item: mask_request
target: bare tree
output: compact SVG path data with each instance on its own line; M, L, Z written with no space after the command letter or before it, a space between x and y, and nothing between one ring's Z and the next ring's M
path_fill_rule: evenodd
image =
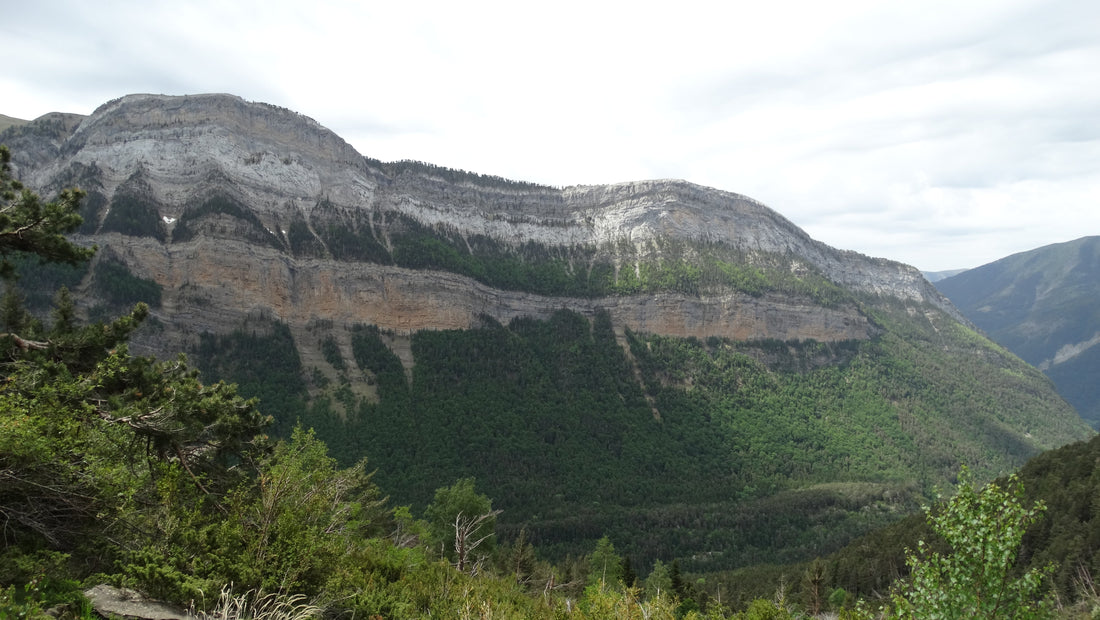
M455 535L455 542L456 566L459 571L477 574L484 558L478 558L471 566L470 562L471 556L476 548L493 535L492 531L476 539L473 538L482 524L500 514L502 510L493 510L475 517L468 517L459 512L456 516L454 525Z

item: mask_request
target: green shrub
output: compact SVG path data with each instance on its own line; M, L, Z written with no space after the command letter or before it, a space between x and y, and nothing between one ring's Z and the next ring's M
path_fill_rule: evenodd
M1050 604L1039 592L1046 571L1033 569L1016 578L1011 573L1024 532L1043 512L1044 506L1040 503L1029 508L1022 505L1023 491L1015 475L1010 477L1006 489L993 483L977 490L968 471L963 469L957 494L940 511L929 511L928 518L933 529L951 545L951 554L930 553L924 540L918 543L918 555L910 553L908 559L912 572L910 582L904 591L894 596L895 617L927 620L969 618L995 619L1000 618L1026 619L1051 617Z

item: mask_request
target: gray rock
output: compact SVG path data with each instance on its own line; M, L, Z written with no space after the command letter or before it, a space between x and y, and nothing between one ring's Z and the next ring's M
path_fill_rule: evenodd
M190 614L185 610L174 607L165 603L148 599L136 591L102 584L85 591L84 595L88 598L96 612L105 617L115 616L143 620L194 620L198 617Z
M620 271L693 256L705 247L719 247L749 263L790 256L792 272L814 271L851 292L897 300L914 308L928 303L965 322L961 315L914 267L833 248L815 240L777 212L748 197L673 179L559 188L496 179L414 163L387 164L361 156L341 138L309 118L282 108L218 94L180 97L131 95L104 104L90 116L57 119L51 124L7 131L18 177L46 196L75 184L89 191L89 202L107 205L118 195L139 196L154 223L164 223L155 235L130 236L104 229L77 241L100 245L100 257L123 262L133 274L163 286L163 303L153 314L165 328L149 338L137 335L133 350L164 357L195 346L194 334L227 332L256 312L289 324L304 358L311 359L309 325L318 318L335 324L337 340L351 341L343 326L368 323L405 338L419 330L468 329L487 316L505 325L515 317L547 318L562 307L590 316L607 310L616 328L677 337L835 341L872 338L875 329L856 303L825 307L806 296L772 293L757 298L722 286L692 294L674 293L577 299L498 289L454 273L428 269L410 270L341 253L364 243L389 250L412 225L443 232L470 245L489 241L502 252L532 245L582 271L597 263ZM229 197L245 216L222 213L186 218L211 196ZM349 232L337 247L328 247L320 230ZM108 209L85 214L102 226Z

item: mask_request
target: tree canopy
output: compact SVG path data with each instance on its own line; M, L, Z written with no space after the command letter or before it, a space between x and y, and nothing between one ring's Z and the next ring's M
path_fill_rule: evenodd
M11 175L11 153L6 146L0 145L0 277L9 278L13 276L13 268L9 260L11 254L19 252L32 254L44 261L61 262L73 264L90 258L95 249L81 247L68 241L64 235L77 229L83 221L77 211L84 193L77 189L64 190L56 200L43 203L37 194L26 188Z

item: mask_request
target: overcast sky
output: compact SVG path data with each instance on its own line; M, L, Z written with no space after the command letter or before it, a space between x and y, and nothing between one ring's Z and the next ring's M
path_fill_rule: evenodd
M52 110L88 114L105 101L134 92L177 94L226 92L296 110L334 131L365 155L382 160L415 159L453 168L560 186L674 177L751 196L777 210L816 238L833 246L910 263L928 271L970 267L1047 244L1100 234L1100 1L1041 2L1028 0L812 1L543 2L327 2L231 1L113 2L0 0L5 57L0 64L0 113L29 120Z

